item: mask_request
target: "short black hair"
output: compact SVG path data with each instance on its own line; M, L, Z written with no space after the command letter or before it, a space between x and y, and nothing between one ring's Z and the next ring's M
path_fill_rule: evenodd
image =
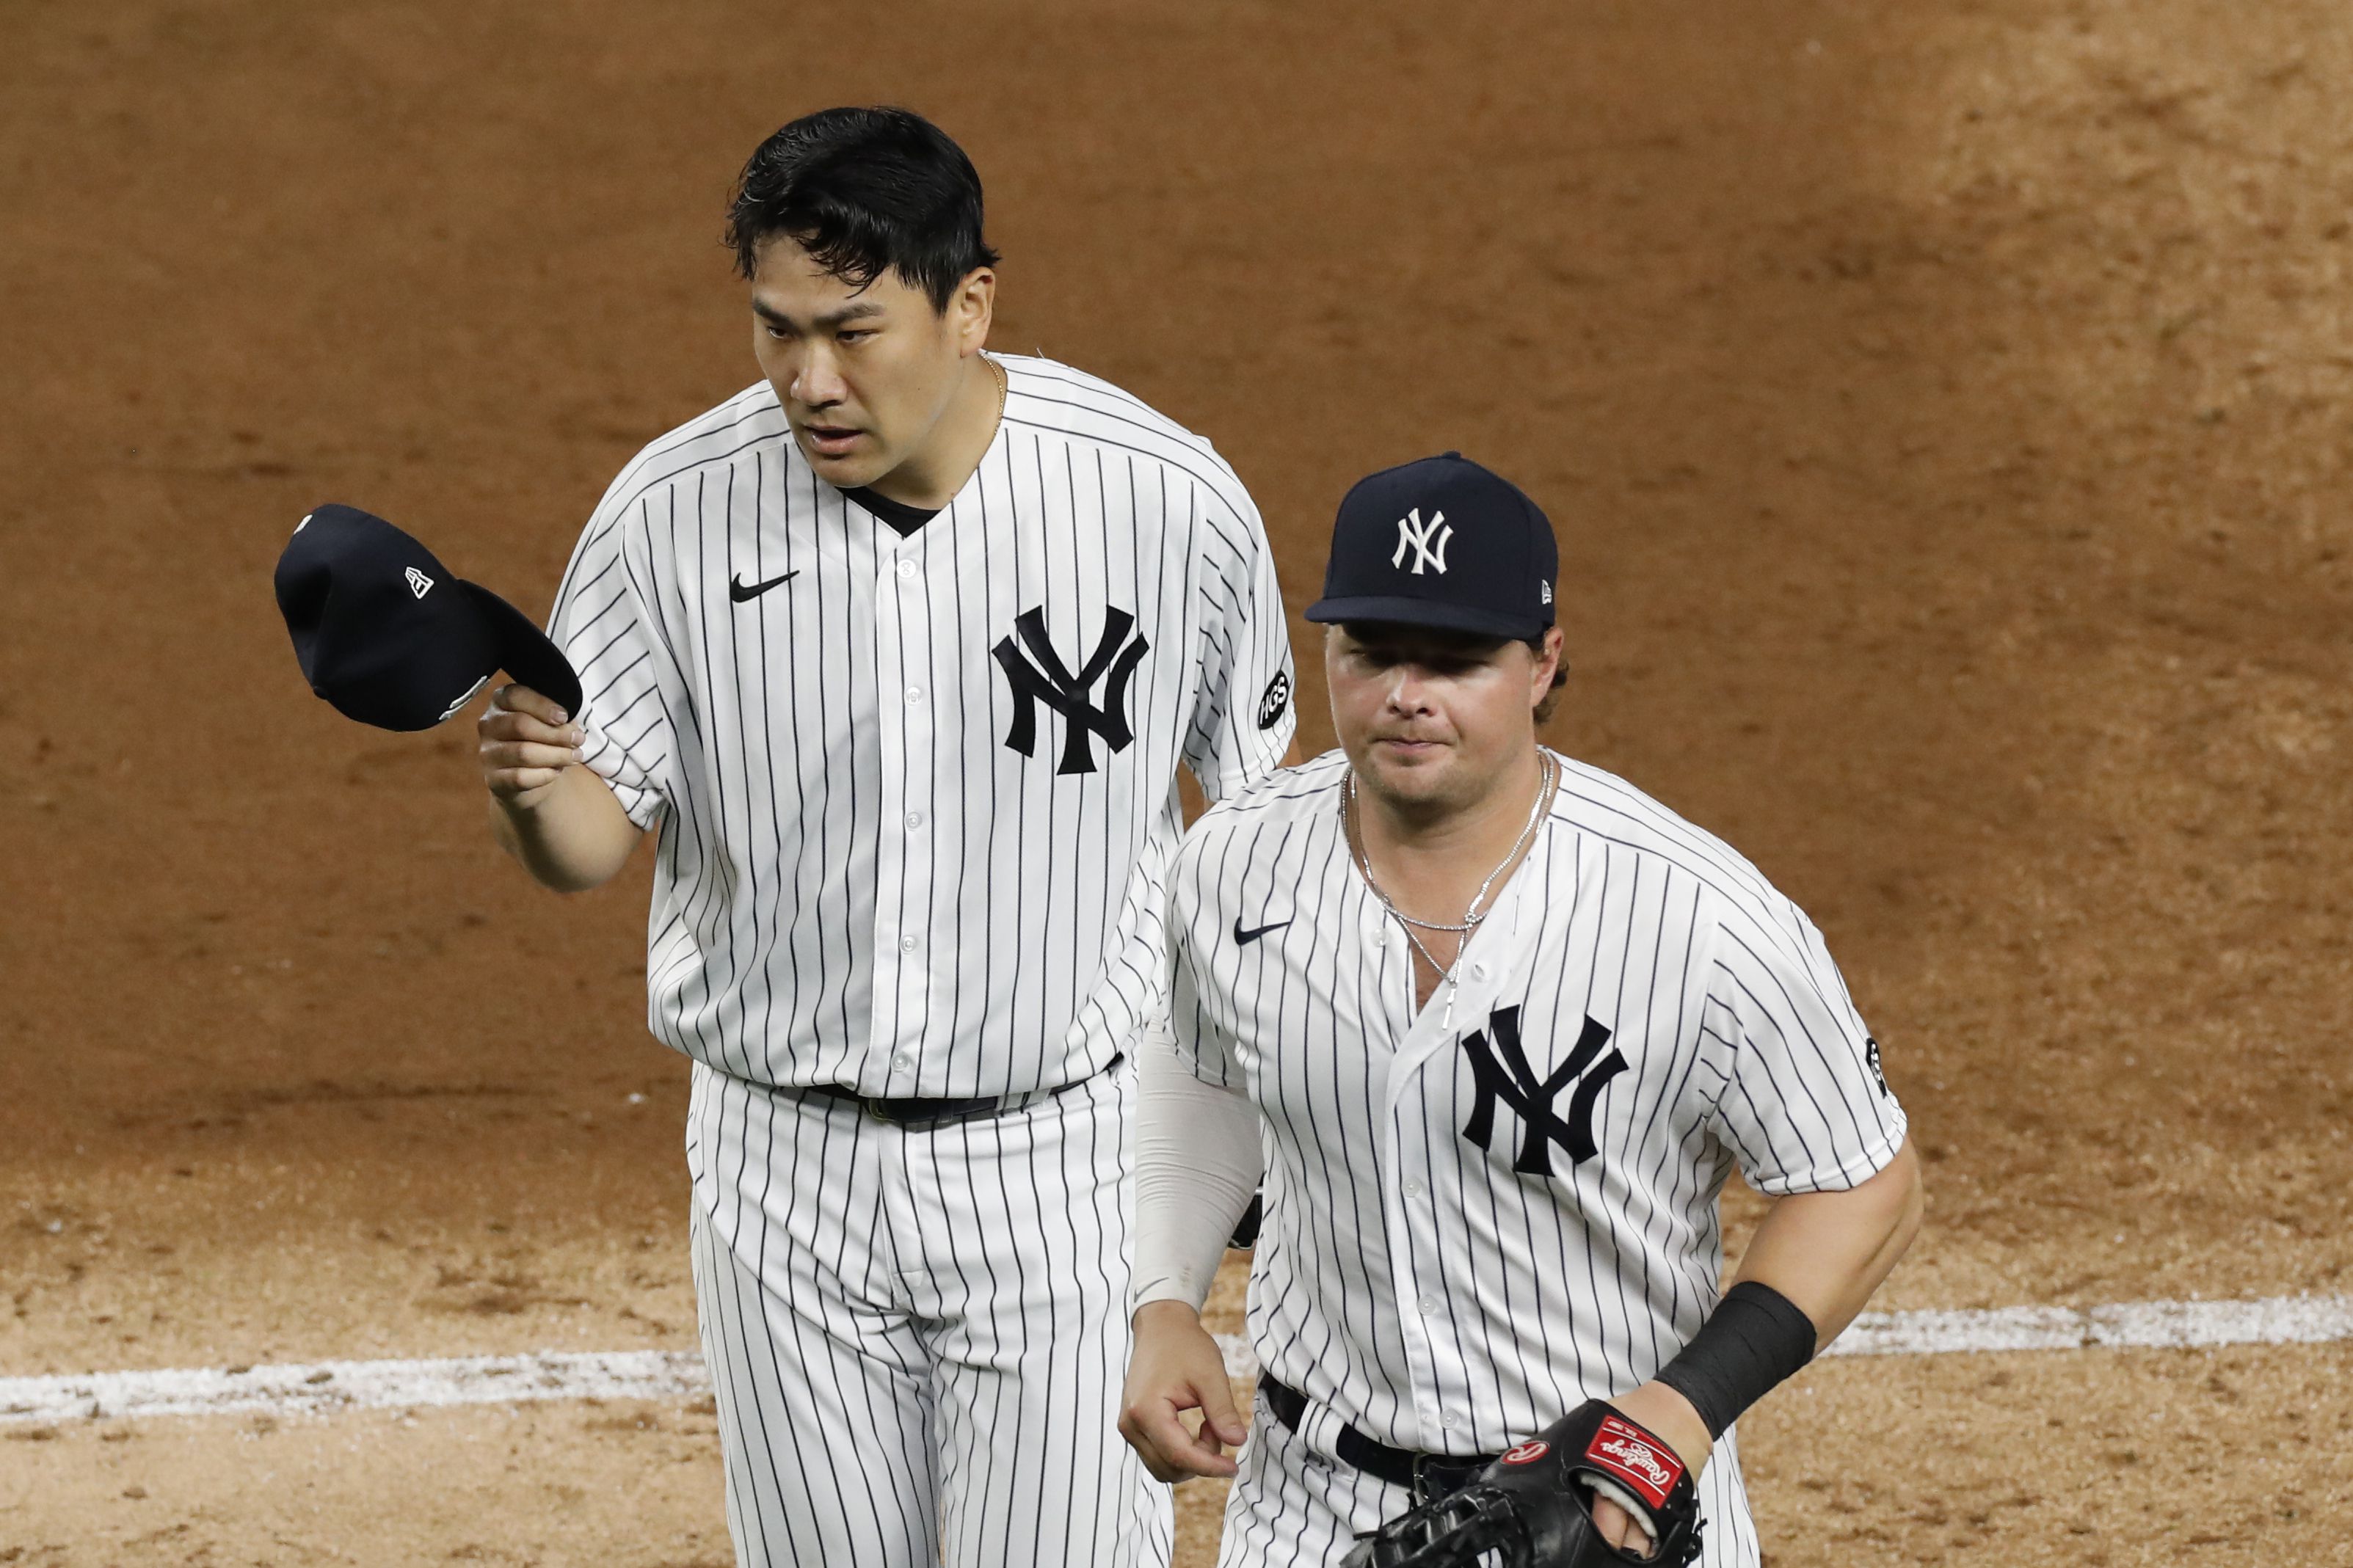
M745 164L732 203L725 236L741 277L754 277L759 246L776 236L793 238L827 272L861 289L888 270L927 295L936 310L944 310L961 280L977 268L996 265L999 257L983 239L983 195L976 170L959 146L929 121L904 109L843 107L817 111L789 122L765 140Z

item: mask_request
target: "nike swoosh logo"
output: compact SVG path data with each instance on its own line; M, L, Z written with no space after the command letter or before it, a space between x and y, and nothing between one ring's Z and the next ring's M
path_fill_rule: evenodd
M1232 932L1236 945L1248 945L1271 931L1282 929L1293 922L1290 920L1252 928L1243 928L1238 916Z
M797 575L797 568L764 582L747 585L741 580L740 575L731 578L730 586L731 598L737 603L749 601Z

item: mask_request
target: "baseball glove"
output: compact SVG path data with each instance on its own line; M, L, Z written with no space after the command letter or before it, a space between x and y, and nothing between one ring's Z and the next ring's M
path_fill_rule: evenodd
M1514 1446L1459 1490L1398 1516L1360 1540L1343 1561L1343 1568L1683 1568L1699 1554L1702 1525L1695 1488L1681 1459L1668 1444L1601 1401L1589 1401L1528 1441ZM1591 1517L1591 1500L1597 1490L1629 1510L1649 1531L1653 1545L1648 1555L1614 1547L1600 1535Z

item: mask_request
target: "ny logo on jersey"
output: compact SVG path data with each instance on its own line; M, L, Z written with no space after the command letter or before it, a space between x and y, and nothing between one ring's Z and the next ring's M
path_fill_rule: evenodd
M1131 637L1134 617L1120 609L1107 606L1104 628L1092 655L1073 676L1053 648L1040 605L1019 615L1015 632L999 639L993 651L1009 683L1017 705L1005 744L1026 757L1034 754L1037 729L1036 705L1041 702L1065 717L1066 733L1057 774L1082 774L1097 771L1089 736L1099 736L1115 754L1134 740L1125 708L1128 684L1149 645L1140 634ZM1098 706L1088 695L1099 681L1105 683L1103 700Z
M1540 1079L1528 1058L1519 1034L1519 1008L1495 1009L1485 1032L1474 1032L1461 1040L1476 1084L1475 1100L1461 1135L1485 1151L1491 1147L1496 1103L1500 1100L1520 1116L1525 1132L1513 1167L1517 1173L1552 1176L1551 1145L1557 1144L1574 1164L1592 1157L1597 1151L1592 1127L1596 1101L1606 1084L1630 1065L1614 1047L1601 1056L1612 1031L1589 1017L1569 1055L1549 1077ZM1557 1096L1590 1067L1591 1070L1574 1089L1565 1118L1553 1108Z
M1409 548L1414 552L1415 559L1410 570L1416 575L1424 574L1425 567L1432 567L1441 576L1447 570L1445 552L1452 532L1451 525L1446 525L1442 512L1435 512L1426 525L1419 518L1419 507L1398 521L1398 543L1392 558L1392 567L1403 568Z

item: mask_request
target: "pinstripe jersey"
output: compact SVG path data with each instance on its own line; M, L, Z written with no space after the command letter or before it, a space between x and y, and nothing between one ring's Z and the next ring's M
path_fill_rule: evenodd
M1200 1079L1246 1091L1261 1111L1267 1207L1250 1288L1250 1334L1267 1371L1377 1439L1419 1452L1496 1453L1583 1403L1646 1383L1696 1331L1719 1298L1718 1192L1736 1163L1767 1195L1852 1186L1894 1156L1906 1129L1865 1031L1814 925L1739 855L1611 774L1566 760L1546 821L1458 962L1452 1029L1441 1029L1444 986L1418 1009L1408 941L1354 868L1340 818L1345 758L1336 750L1243 793L1196 823L1171 871L1172 1021L1178 1052ZM1728 1443L1702 1486L1745 1514Z
M639 826L659 828L647 960L650 1028L660 1040L719 1070L765 1084L843 1084L871 1095L960 1097L1019 1092L1076 1080L1103 1067L1159 991L1163 873L1182 833L1174 768L1183 760L1214 800L1266 773L1285 750L1294 723L1287 629L1272 562L1253 502L1210 446L1106 383L1044 359L995 357L1008 374L1005 417L976 469L945 510L905 538L807 468L765 381L646 447L614 481L586 529L560 588L549 629L582 675L586 758Z

